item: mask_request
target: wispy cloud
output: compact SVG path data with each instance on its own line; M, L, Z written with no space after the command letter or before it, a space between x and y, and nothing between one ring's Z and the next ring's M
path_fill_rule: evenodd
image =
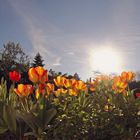
M39 20L40 18L37 14L36 10L35 12L35 6L37 5L32 6L29 1L22 1L14 0L14 2L9 0L9 2L15 11L21 19L23 22L25 26L25 30L31 44L33 49L31 54L33 58L37 52L40 52L44 59L47 60L44 62L48 64L46 65L50 67L53 66L59 66L60 64L60 56L58 60L58 56L54 53L53 52L51 48L51 43L52 43L50 39L49 38L49 34L51 33L55 33L59 32L59 30L51 24L42 18L41 17L41 21Z
M59 57L57 58L55 63L53 63L53 66L60 66L61 65L60 60L61 62L61 58Z

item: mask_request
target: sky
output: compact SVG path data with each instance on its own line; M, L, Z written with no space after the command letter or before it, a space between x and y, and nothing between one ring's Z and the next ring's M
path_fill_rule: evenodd
M104 49L111 48L121 60L120 67L121 71L126 70L140 71L140 65L139 63L140 55L140 1L138 0L70 0L0 0L0 49L2 49L4 44L8 43L10 41L17 42L21 44L27 54L33 59L36 53L39 52L42 56L48 70L51 68L56 71L60 71L64 73L73 74L77 72L82 79L85 79L93 75L93 71L97 70L92 63L92 53L98 49ZM96 58L98 63L99 58ZM107 63L104 60L103 63ZM110 58L111 61L111 55Z

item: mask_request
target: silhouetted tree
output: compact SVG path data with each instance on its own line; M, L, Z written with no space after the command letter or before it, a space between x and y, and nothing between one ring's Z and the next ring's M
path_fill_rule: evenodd
M38 52L34 58L32 65L34 67L38 66L42 66L43 68L44 64L43 63L44 59L43 61L42 57L39 52Z
M26 55L19 43L15 44L14 42L10 42L8 43L3 45L3 49L1 50L0 51L0 80L3 77L7 82L7 88L9 89L11 84L13 83L9 80L9 72L13 70L15 70L21 73L22 76L24 72L25 74L26 73L26 75L29 68L30 63L28 55ZM25 79L26 80L28 80L28 76L27 75L23 82L21 78L21 81L20 82L24 83ZM24 77L25 75L24 73Z
M73 77L74 79L79 80L80 80L80 78L78 74L76 72Z
M29 64L30 64L28 55L26 55L19 43L15 44L14 42L10 42L5 45L3 45L3 48L0 52L1 56L0 70L4 72L3 73L5 76L9 71L13 70L17 70L23 72L21 71L25 71L29 68Z

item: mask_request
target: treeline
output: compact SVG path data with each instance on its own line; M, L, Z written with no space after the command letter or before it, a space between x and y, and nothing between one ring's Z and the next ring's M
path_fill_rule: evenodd
M30 83L29 79L28 78L28 69L32 67L40 66L44 67L45 66L44 61L40 53L38 52L35 56L33 60L31 60L30 56L27 55L22 47L19 43L9 42L8 43L3 45L3 47L0 51L0 80L3 77L7 82L7 84L8 90L11 85L11 81L9 79L9 72L12 71L16 71L20 73L21 75L21 80L18 82L25 84ZM72 78L79 79L80 79L77 73L76 73L73 75L69 75L66 73L62 74L62 72L55 72L54 70L50 69L49 71L48 69L49 78L49 82L53 81L51 80L53 79L59 75L64 76L70 79ZM17 82L16 84L18 84Z
M19 72L21 75L21 80L18 82L25 84L29 83L31 84L29 79L28 78L28 69L32 67L40 66L44 67L45 66L44 61L40 53L38 52L35 56L33 60L30 59L30 56L27 55L20 44L19 43L9 42L8 43L3 45L3 47L0 51L0 79L3 77L7 82L7 84L8 90L11 85L11 81L9 79L9 72L14 70ZM63 72L55 72L54 70L50 69L49 71L48 69L49 78L49 82L51 83L55 77L60 76L58 75L64 76L69 79L74 78L78 80L80 79L78 74L76 73L73 75L68 75L67 73L63 74L61 73ZM131 83L130 83L129 87L131 88L129 89L136 89L140 91L140 81L135 81ZM16 84L18 84L17 82Z

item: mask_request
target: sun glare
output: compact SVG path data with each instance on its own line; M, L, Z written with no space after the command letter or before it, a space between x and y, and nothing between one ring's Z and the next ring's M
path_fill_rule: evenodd
M117 73L121 71L122 66L122 62L120 54L115 50L111 48L102 48L98 49L91 51L90 56L90 64L94 72L95 71L100 71L102 73L108 74L113 73Z

